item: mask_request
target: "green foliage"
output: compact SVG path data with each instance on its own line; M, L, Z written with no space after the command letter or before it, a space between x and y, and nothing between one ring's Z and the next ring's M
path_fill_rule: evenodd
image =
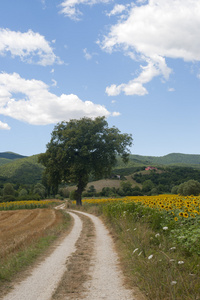
M131 161L143 163L146 165L179 165L194 165L198 166L200 163L200 155L185 154L177 153L172 153L167 155L159 157L150 156L132 155L130 157L130 164L131 162Z
M0 154L0 158L4 158L12 160L17 159L25 158L26 156L21 155L11 152L1 152Z
M33 194L38 194L42 200L43 199L45 198L45 188L41 183L37 183L34 187L33 192Z
M153 189L154 185L152 181L149 179L150 180L146 180L143 182L142 189L145 193L148 192L149 192Z
M0 183L1 187L5 182L8 182L16 184L36 184L36 183L41 181L44 168L41 164L38 164L38 155L34 155L34 156L22 158L18 159L10 160L10 162L1 166L0 167Z
M74 190L72 190L69 195L70 200L76 200L76 191Z
M70 193L69 190L65 187L61 188L59 188L59 191L58 191L61 196L61 197L65 198L69 198Z
M151 193L151 190L155 188L157 189L157 194L165 193L169 193L171 192L173 187L177 186L186 181L193 179L197 181L200 181L200 170L192 169L194 168L178 167L169 167L165 168L161 168L159 173L151 171L150 173L141 172L133 174L133 179L137 182L141 184L145 182L150 180L152 182L152 186L148 188L144 187L143 188L144 192L146 192L149 194L155 194L155 190L154 189ZM174 187L173 192L177 191Z
M103 213L112 231L116 234L117 240L120 244L119 248L122 252L121 258L123 263L129 271L129 278L133 279L134 285L138 286L148 294L148 299L198 299L200 295L199 282L200 271L199 266L199 257L200 232L199 225L193 227L192 221L187 227L185 222L181 227L176 222L172 222L165 214L154 209L148 208L136 203L123 203L119 201L113 202L101 205L100 212L103 206Z
M95 197L97 194L96 190L94 186L95 185L90 185L92 186L89 186L88 190L85 192L83 194L84 197Z
M16 197L13 195L4 195L2 198L1 202L7 202L16 201Z
M15 195L15 191L13 185L11 183L7 183L4 185L3 192L3 196L10 195Z
M166 211L161 211L147 207L139 203L130 202L126 203L122 201L110 202L112 203L103 204L103 213L113 221L122 218L131 219L135 222L141 222L147 224L153 230L162 234L167 235L170 240L176 243L181 246L180 248L183 254L196 254L200 255L200 250L199 246L200 242L200 236L199 219L191 218L190 220L186 219L183 219L180 227L180 223L176 222ZM163 228L167 228L167 231L163 230Z
M172 230L170 236L171 234L171 239L174 241L176 241L177 245L180 245L184 252L188 255L192 255L194 253L198 253L196 254L200 255L200 246L199 248L200 242L200 230L199 223L194 221L192 222L184 222L184 220L183 219L182 225Z
M200 194L200 183L198 181L192 180L188 180L190 181L185 182L178 186L177 191L180 194L185 196L189 195L193 195L196 196Z
M28 195L28 191L27 190L23 188L23 189L20 190L18 197L26 197Z
M77 186L77 191L76 196L77 204L81 204L81 196L84 189L89 181L90 175L98 179L110 175L112 167L117 163L117 155L121 156L124 162L126 162L128 158L128 148L132 143L132 139L130 135L121 133L116 127L108 128L108 124L104 117L99 117L94 120L88 118L84 118L79 120L71 120L68 122L62 122L56 125L53 131L51 140L48 144L46 153L39 155L39 161L46 167L45 171L48 177L49 184L57 187L62 181L67 182L74 182Z

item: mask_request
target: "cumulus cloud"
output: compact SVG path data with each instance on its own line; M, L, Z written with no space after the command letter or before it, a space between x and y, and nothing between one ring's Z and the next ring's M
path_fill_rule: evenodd
M30 63L35 63L44 66L51 65L55 63L62 64L61 60L55 55L49 43L45 40L44 36L41 35L30 30L24 33L17 31L18 32L7 29L0 28L0 55L4 55L9 52L12 56L12 57L19 56L21 60Z
M82 13L77 7L77 6L82 5L90 5L90 6L101 3L108 3L114 1L112 0L66 0L62 2L60 6L62 7L60 13L62 13L66 16L72 19L77 21L80 20L80 15L81 17Z
M148 92L144 86L142 85L152 80L152 78L157 77L155 76L163 75L165 79L168 79L171 70L167 67L164 59L160 57L154 57L154 61L153 63L150 59L146 59L148 63L146 66L140 66L142 71L138 77L134 79L129 81L127 84L123 83L117 86L118 85L113 84L109 87L106 88L106 93L110 96L116 96L120 94L122 91L126 95L135 95L142 96L148 94Z
M10 130L10 126L6 123L4 123L0 121L0 130Z
M98 116L104 116L108 117L110 114L104 106L96 104L90 101L83 101L73 94L68 95L64 94L58 96L48 91L49 87L44 82L37 80L28 80L21 78L19 74L15 73L12 74L2 73L0 75L0 114L35 125L45 125L59 122L63 120L67 121L73 118L78 119L78 118L87 117L94 118Z
M179 58L189 62L200 61L200 41L199 37L200 19L200 2L195 0L149 0L146 4L142 1L138 1L138 5L131 7L129 14L125 20L120 20L117 24L112 26L108 34L100 44L103 50L110 52L117 50L123 51L125 55L128 55L134 59L146 62L146 67L143 67L140 76L126 84L127 87L137 82L142 85L150 81L156 76L162 76L167 80L171 71L166 62L166 58L170 58L175 59ZM106 89L116 94L123 91L127 94L124 89L124 84L118 86L114 85ZM144 72L143 68L147 68L149 72ZM133 87L133 94L135 94L135 88Z

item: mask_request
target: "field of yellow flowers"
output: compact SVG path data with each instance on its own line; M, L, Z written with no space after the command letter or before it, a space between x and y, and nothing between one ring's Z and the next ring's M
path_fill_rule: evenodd
M145 207L148 207L160 211L167 212L176 221L182 220L183 218L188 219L192 218L192 219L197 217L200 222L200 196L188 196L186 197L178 195L159 195L157 196L133 196L121 198L113 198L91 199L84 199L82 203L93 204L103 204L112 203L114 204L118 202L129 203L137 203L141 204Z
M147 299L170 299L177 300L200 299L200 214L200 197L189 196L185 197L178 195L158 195L156 196L139 196L119 198L91 199L83 199L83 205L87 210L92 209L103 215L110 227L112 232L115 232L120 251L122 251L121 259L125 269L129 271L129 276L134 283L147 295Z
M128 218L137 221L147 223L149 227L156 231L165 231L174 243L181 246L183 251L191 254L196 253L200 256L200 196L190 196L170 195L164 194L166 195L148 196L136 196L120 198L84 199L82 204L89 205L99 205L103 214L110 218Z
M8 202L4 202L0 203L0 211L5 210L10 210L27 209L43 208L47 208L50 207L56 203L57 204L61 203L60 202L60 201L53 199L55 200L48 200L34 201L36 200L28 201L20 201Z

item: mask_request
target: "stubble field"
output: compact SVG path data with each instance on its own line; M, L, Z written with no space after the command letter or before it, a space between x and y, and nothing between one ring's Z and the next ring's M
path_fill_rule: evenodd
M0 211L0 259L3 259L10 254L14 253L18 251L25 246L31 243L33 240L43 236L48 228L49 229L62 221L62 215L58 211L51 209L34 209L32 210L26 210L4 211Z

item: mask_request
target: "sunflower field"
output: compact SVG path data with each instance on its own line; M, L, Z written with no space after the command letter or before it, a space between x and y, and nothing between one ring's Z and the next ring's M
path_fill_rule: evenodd
M200 196L185 196L166 194L165 195L151 196L133 196L121 198L84 199L83 202L86 205L99 205L106 216L118 218L123 217L132 218L136 221L141 220L149 224L152 229L160 231L164 230L166 235L167 233L175 243L181 245L184 251L189 252L195 252L200 255Z
M119 198L83 199L83 208L89 211L101 214L105 220L111 231L116 237L117 244L121 253L121 260L125 270L128 272L129 279L132 280L132 284L138 286L149 299L170 299L200 299L200 200L200 196L184 196L168 194L155 196L139 196Z
M0 211L5 210L10 210L27 209L43 208L47 208L52 206L55 204L59 204L60 202L60 201L53 199L55 200L42 200L38 201L34 200L29 201L22 201L4 202L0 203Z

